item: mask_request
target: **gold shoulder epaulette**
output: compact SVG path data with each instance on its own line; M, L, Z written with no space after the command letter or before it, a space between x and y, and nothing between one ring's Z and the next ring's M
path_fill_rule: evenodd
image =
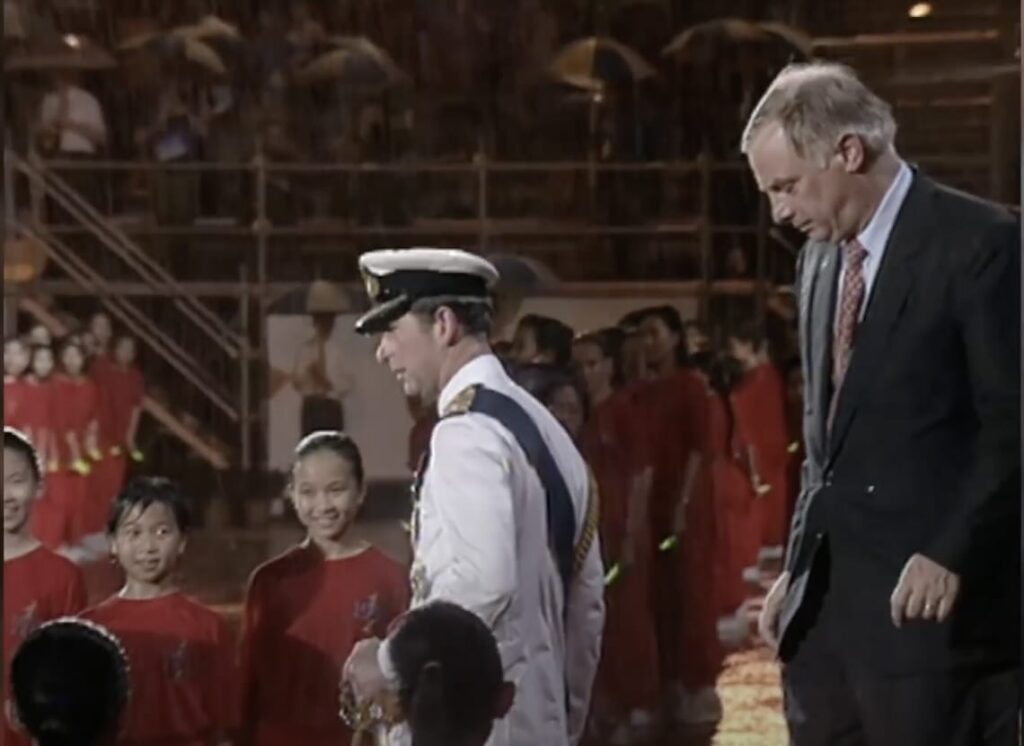
M457 394L443 411L442 417L464 414L470 410L473 404L478 389L478 385L471 385Z
M577 575L582 568L584 564L598 532L599 512L599 492L595 477L592 471L588 466L589 487L588 491L585 522L581 536L575 551L573 575Z

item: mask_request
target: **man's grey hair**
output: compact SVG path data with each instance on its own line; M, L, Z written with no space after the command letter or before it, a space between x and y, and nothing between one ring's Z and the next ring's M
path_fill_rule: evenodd
M432 320L435 313L442 307L447 307L451 309L459 323L464 327L466 334L487 339L491 333L493 322L493 307L490 301L482 301L478 298L466 298L459 296L443 296L419 299L412 304L409 312L425 321Z
M842 64L827 62L790 64L778 74L751 114L741 139L741 151L747 155L754 139L769 125L778 124L788 141L799 156L826 165L844 135L856 135L861 139L870 157L883 154L893 147L897 127L890 106L862 83L852 69Z

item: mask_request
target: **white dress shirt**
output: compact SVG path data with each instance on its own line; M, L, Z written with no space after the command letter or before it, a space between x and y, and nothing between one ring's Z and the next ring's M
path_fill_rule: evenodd
M596 538L578 574L572 579L567 606L564 586L548 544L545 493L538 476L512 434L490 416L472 412L443 419L433 429L429 464L422 485L412 571L413 607L443 598L479 614L495 634L507 679L516 685L515 703L506 718L496 722L487 746L565 746L578 743L582 736L598 661L604 620L603 571ZM441 391L437 411L443 414L457 394L478 383L514 399L532 417L564 478L575 507L577 545L583 533L589 493L589 474L585 463L566 432L542 404L511 380L495 355L483 355L463 367Z
M87 91L76 86L70 86L64 90L50 92L43 98L40 109L40 121L44 127L58 126L62 108L69 121L92 127L101 135L101 139L106 140L106 126L102 108L97 98ZM59 132L59 150L63 153L95 154L98 148L90 139L73 129L61 128Z
M865 285L863 300L860 307L858 319L862 321L870 300L873 286L886 249L887 244L899 213L913 180L913 173L906 163L901 160L898 172L889 187L870 221L858 235L857 240L867 252L862 268ZM839 260L844 265L840 275L834 317L834 324L838 324L839 316L839 307L846 278L845 253L840 249Z

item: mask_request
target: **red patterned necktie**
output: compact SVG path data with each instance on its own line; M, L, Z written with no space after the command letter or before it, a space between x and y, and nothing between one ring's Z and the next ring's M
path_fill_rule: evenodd
M865 292L865 282L862 269L868 251L855 239L846 243L843 247L845 268L832 353L832 388L833 392L828 421L831 430L839 394L847 372L853 348L854 337Z

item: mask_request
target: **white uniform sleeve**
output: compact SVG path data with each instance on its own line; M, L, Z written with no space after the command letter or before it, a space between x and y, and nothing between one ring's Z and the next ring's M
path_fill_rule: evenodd
M599 661L605 614L603 597L604 587L604 575L598 538L595 536L586 559L572 583L567 601L566 620L566 669L569 742L574 746L579 743L583 735L589 709L592 688Z
M444 540L450 552L451 560L431 581L430 599L446 599L474 612L490 626L507 607L517 588L516 535L509 463L509 448L499 435L469 414L444 420L435 427L429 471L431 493Z

